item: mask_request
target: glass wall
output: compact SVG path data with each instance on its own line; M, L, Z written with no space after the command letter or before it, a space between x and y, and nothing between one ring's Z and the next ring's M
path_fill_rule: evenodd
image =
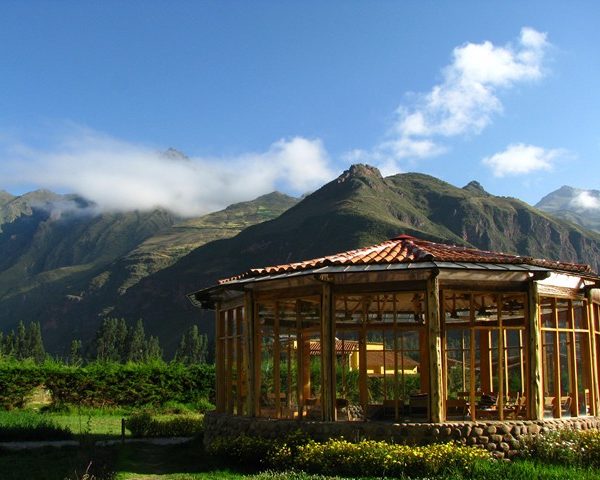
M256 304L255 332L257 367L258 403L257 416L273 418L296 418L305 417L313 419L321 419L320 397L321 383L320 327L320 297L304 297L306 298L282 300L275 302L261 302Z
M524 293L467 292L445 289L442 293L443 349L446 409L447 419L498 419L526 417L527 356L525 323L527 299Z
M361 295L336 295L335 300L336 372L336 403L338 420L372 420L428 419L429 391L425 327L424 292L404 292Z
M590 337L587 301L582 299L569 299L550 297L540 297L540 322L542 330L542 372L544 396L544 416L556 418L592 415L592 344Z

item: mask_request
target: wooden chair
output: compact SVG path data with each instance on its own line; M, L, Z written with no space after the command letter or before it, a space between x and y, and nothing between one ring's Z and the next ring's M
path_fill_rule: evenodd
M470 414L469 405L465 399L458 398L456 399L446 399L446 405L447 413L450 415L454 414L455 415L461 415L463 420Z
M429 418L429 396L426 392L421 394L414 394L410 395L409 400L409 416L415 416L418 414L424 414L425 417Z

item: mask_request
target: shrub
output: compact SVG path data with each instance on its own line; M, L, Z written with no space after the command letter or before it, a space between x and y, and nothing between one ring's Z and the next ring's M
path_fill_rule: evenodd
M577 465L585 467L600 467L600 431L596 430L587 430L583 431L570 429L561 429L563 430L554 431L533 437L526 441L521 455L527 457L543 462L558 464Z
M210 404L206 399L214 398L214 366L205 364L188 366L176 363L168 364L161 362L138 364L93 363L84 367L69 366L50 362L39 365L27 362L1 361L0 366L0 405L7 409L21 407L35 387L44 384L51 393L53 405L70 405L96 407L107 407L122 406L137 407L149 405L159 406L169 401L185 404L197 403L203 408L209 408Z
M156 419L146 412L136 414L132 415L126 419L125 426L131 432L133 437L173 437L178 436L187 437L199 435L203 433L203 418L196 416L187 416L163 419Z
M469 475L478 462L491 462L492 458L486 450L452 444L435 444L424 446L406 446L366 440L355 444L342 439L331 439L323 443L308 441L300 437L278 441L264 439L256 437L241 436L233 439L229 438L216 439L211 445L208 451L224 460L230 465L255 470L267 468L302 471L313 474L328 475L378 477L420 477L450 473Z

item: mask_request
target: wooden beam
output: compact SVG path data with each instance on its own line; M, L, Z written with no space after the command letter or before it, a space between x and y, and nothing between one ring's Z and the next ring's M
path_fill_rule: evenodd
M587 306L589 332L588 339L590 355L590 373L591 371L590 399L591 405L590 414L595 416L599 414L600 410L598 400L600 397L599 386L599 378L597 352L597 344L598 338L596 332L596 309L593 300L593 292L591 289L586 292Z
M281 385L280 362L281 359L280 344L279 308L279 305L276 301L275 306L275 316L273 330L273 372L274 402L276 415L276 419L281 417Z
M430 420L435 423L443 422L445 418L443 392L443 376L441 327L438 272L433 270L430 277L427 281L427 318L428 334L429 354L430 388L429 396L430 402Z
M497 317L499 328L497 332L498 352L498 401L499 419L504 420L505 387L504 380L504 376L509 372L505 372L505 333L502 327L502 316L503 302L502 295L499 293L496 297Z
M220 304L217 303L215 314L216 322L215 329L216 327L215 352L215 360L216 368L215 375L216 411L220 413L225 412L224 385L225 379L224 371L225 367L224 363L223 346L223 319L224 315L220 308Z
M227 310L225 317L225 331L226 339L225 343L226 375L225 387L226 409L226 413L233 414L234 407L233 388L233 373L234 351L234 310Z
M243 318L242 307L235 308L236 328L236 361L237 383L236 387L237 397L236 415L243 415L244 407L244 400L245 394L244 392L245 386L244 382L245 378L245 372L243 364Z
M336 284L332 286L333 293L337 295L366 294L364 293L375 294L398 293L402 292L411 293L413 292L419 293L425 290L426 282L421 280L417 280L415 281L399 281L393 282L369 283Z
M256 378L255 375L255 333L254 310L254 301L252 291L245 291L244 313L245 339L244 365L246 373L247 403L247 415L253 417L257 415L255 407L255 396L259 393L255 391Z
M363 307L361 327L359 334L359 355L358 353L359 361L359 397L365 420L367 419L368 396L367 360L367 330L366 326L367 322L367 315L369 304L367 300L364 301Z
M321 402L323 421L336 421L335 397L336 389L336 375L335 332L335 321L333 307L332 290L330 284L324 284L322 290L321 319L321 393Z
M540 316L540 302L538 292L538 286L536 281L530 280L528 287L528 294L527 315L528 349L527 353L528 359L527 397L528 411L529 418L532 420L542 420L544 416L544 397L542 377L542 334Z
M555 353L554 374L555 394L554 417L557 418L561 418L562 414L561 405L562 387L561 382L561 369L560 346L560 337L558 329L559 322L558 320L559 316L557 303L555 298L553 298L552 302L554 325L555 329L554 334L554 349Z
M296 300L296 374L296 378L298 414L298 419L301 420L304 414L304 399L305 401L303 384L304 374L304 367L303 354L304 344L302 330L302 319L300 307L300 302Z

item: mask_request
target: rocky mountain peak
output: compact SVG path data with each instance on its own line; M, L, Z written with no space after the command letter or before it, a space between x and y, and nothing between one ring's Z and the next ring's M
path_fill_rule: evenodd
M381 179L383 178L379 170L375 167L365 164L352 164L350 168L342 173L337 179L337 183L341 183L345 182L350 179L355 178L362 178Z
M490 195L483 187L478 181L473 180L463 187L463 190L465 190L477 195L485 196L489 196Z

